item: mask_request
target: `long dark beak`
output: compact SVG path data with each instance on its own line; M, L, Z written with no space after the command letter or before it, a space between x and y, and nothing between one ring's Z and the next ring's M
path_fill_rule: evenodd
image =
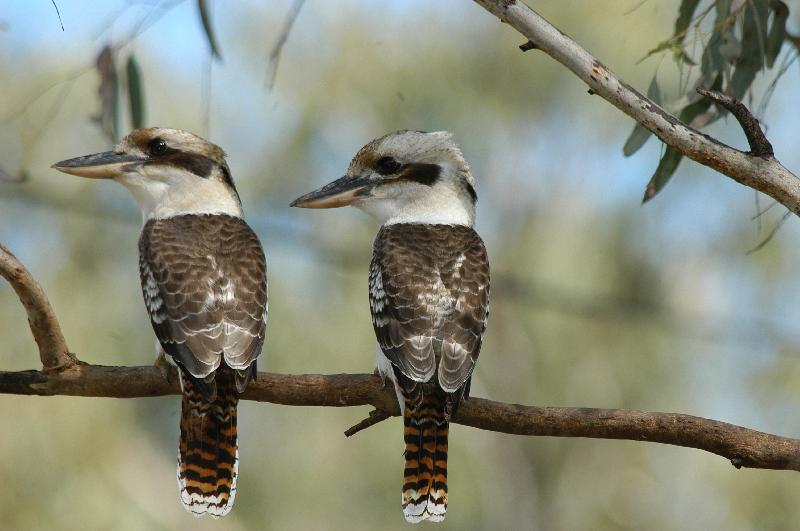
M113 178L123 173L125 165L142 162L147 159L142 157L122 152L107 151L100 153L69 159L58 162L52 165L53 168L65 173L83 177L101 179Z
M367 197L375 182L367 178L356 178L345 176L330 183L316 190L302 196L294 200L290 205L291 207L310 208L334 208L348 205L360 198Z

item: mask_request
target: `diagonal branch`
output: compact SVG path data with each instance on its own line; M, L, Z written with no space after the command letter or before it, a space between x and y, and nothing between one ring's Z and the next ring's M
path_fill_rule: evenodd
M773 435L723 422L682 414L613 409L528 406L498 402L480 398L470 398L462 402L452 422L480 429L517 435L614 439L654 442L699 449L725 457L737 467L792 470L800 471L800 440ZM308 375L289 375L269 373L259 373L243 395L243 399L287 405L335 407L370 405L375 408L368 418L349 430L351 435L384 419L399 414L395 393L377 376L368 374ZM180 394L177 378L165 378L157 367L113 367L83 364L77 364L60 371L0 372L0 393L30 395L60 395L129 398Z
M47 371L67 367L77 362L69 352L59 324L45 293L30 273L8 249L0 243L0 276L4 277L11 285L25 308L31 330L38 347L43 368Z
M522 50L539 49L569 69L590 87L590 93L599 95L652 132L664 142L688 157L721 173L744 185L769 195L796 215L800 215L800 180L782 165L765 150L746 153L729 146L688 126L641 93L621 80L596 58L569 37L560 31L520 0L473 0L528 39Z

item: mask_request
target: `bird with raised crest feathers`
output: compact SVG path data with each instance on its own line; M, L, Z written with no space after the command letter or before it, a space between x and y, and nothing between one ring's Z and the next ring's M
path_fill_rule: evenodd
M144 222L139 241L139 265L144 301L160 345L178 366L182 391L182 404L177 472L181 500L185 508L197 516L208 514L216 518L227 514L234 504L238 470L237 407L239 396L256 375L256 360L264 344L267 315L267 290L266 261L259 239L243 219L241 203L221 148L193 134L176 129L152 128L134 130L110 151L57 162L53 167L63 172L82 177L112 179L127 187L141 208Z
M479 354L488 316L489 294L489 264L484 244L473 228L476 198L475 180L461 152L448 132L397 131L367 143L354 157L345 176L295 200L291 206L310 208L328 208L352 205L372 215L382 224L374 242L369 278L369 301L377 342L377 369L384 379L392 381L404 419L405 467L401 502L405 519L413 524L425 520L443 521L448 503L447 464L449 421L462 399L468 396L472 373Z

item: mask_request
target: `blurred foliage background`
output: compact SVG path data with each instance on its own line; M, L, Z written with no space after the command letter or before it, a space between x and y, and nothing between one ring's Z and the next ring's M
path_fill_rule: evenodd
M51 2L0 2L0 168L0 237L33 271L51 297L71 349L88 363L138 365L153 361L153 337L141 299L135 254L140 214L125 190L111 182L86 182L48 169L57 160L108 149L111 136L131 129L126 90L120 93L118 124L103 122L98 87L110 78L94 65L101 50L111 44L121 87L131 75L141 78L143 124L187 128L225 148L249 220L265 245L270 269L270 320L262 370L281 372L370 372L374 362L374 338L367 305L367 272L375 223L357 211L308 212L287 208L291 199L341 175L354 152L370 139L396 129L451 130L478 178L478 229L487 243L493 268L492 313L472 394L518 403L688 412L789 436L800 436L800 275L800 229L793 216L760 251L749 254L784 217L766 198L687 160L656 199L639 206L663 148L653 139L629 159L621 151L633 123L540 52L519 53L522 38L470 1L306 2L289 34L271 91L268 57L293 2L212 2L207 5L221 59L213 59L195 2L133 0L106 2L58 1L64 32ZM402 427L396 418L347 439L341 432L367 414L367 408L302 408L244 402L240 407L240 476L236 507L223 521L197 520L181 509L174 476L180 401L175 397L131 400L2 396L0 400L0 528L11 529L406 529L400 510ZM450 446L450 511L440 529L792 529L800 519L800 478L793 472L738 470L716 456L693 450L632 442L515 437L454 426ZM638 61L672 32L680 1L610 2L540 0L534 7L635 87L645 90L656 72L664 100L678 100L686 87L684 73L665 52ZM797 172L797 50L785 47L776 61L786 67L768 105L758 105L775 75L757 75L750 97L783 164ZM10 288L0 288L0 369L35 369L38 361L21 306ZM736 147L747 145L735 121L716 121L708 131ZM786 24L796 35L799 19L795 11Z

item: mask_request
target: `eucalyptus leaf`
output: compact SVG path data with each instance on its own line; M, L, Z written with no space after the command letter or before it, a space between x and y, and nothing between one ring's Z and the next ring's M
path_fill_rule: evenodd
M133 55L129 55L126 67L127 79L127 86L131 117L131 121L133 128L137 129L144 126L144 101L142 83L140 71L138 63Z
M100 114L95 119L105 135L114 143L118 140L119 122L119 82L116 70L113 49L109 44L102 48L95 61L95 66L100 78L100 84L98 88L98 94L100 98Z
M623 146L623 152L624 156L631 156L643 146L653 133L642 125L637 123ZM658 85L656 75L651 80L647 93L648 98L652 100L659 105L662 103L660 89Z
M710 84L722 70L727 68L719 52L719 47L725 33L731 31L732 22L728 18L730 11L732 0L717 0L715 5L716 9L716 17L714 23L714 29L710 38L703 52L701 60L701 67L702 79L704 84Z
M771 68L780 52L783 43L786 37L785 25L789 15L789 8L782 0L771 0L770 7L774 13L773 21L766 39L766 46L765 57L767 67Z
M216 58L221 60L221 56L213 30L206 0L198 0L198 9L200 16L202 25L213 56Z
M682 0L679 10L678 18L676 20L674 34L677 41L682 42L685 37L685 33L693 17L695 11L701 0Z
M768 7L765 1L752 0L744 8L744 12L742 32L742 53L736 63L730 85L730 93L732 97L741 100L747 92L756 76L764 64L764 42L766 23L768 15Z
M682 153L671 147L668 146L647 186L642 202L645 203L649 201L659 193L667 183L675 172L683 157Z

